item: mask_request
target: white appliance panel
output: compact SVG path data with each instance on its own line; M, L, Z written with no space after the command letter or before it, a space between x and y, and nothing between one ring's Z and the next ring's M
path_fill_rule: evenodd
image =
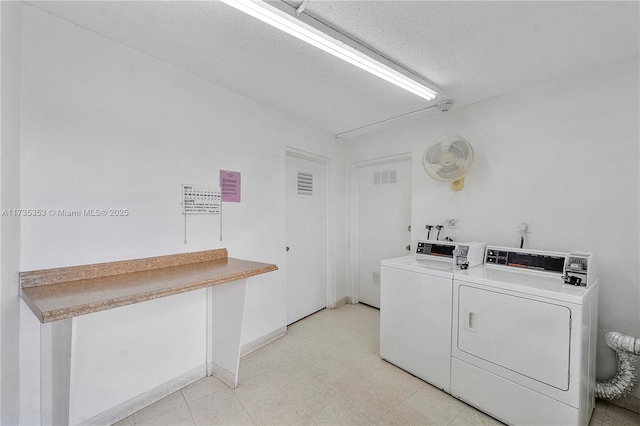
M451 333L452 291L452 272L446 274L442 271L433 271L423 268L416 269L420 272L387 266L389 261L383 263L381 271L380 355L384 359L428 382L448 392L450 391Z
M490 265L486 265L478 268L473 268L466 271L456 271L456 279L467 283L480 284L501 290L510 290L516 292L534 295L555 300L581 304L589 289L585 287L572 286L563 284L560 275L537 273L534 271L526 271L515 268L508 270L495 266Z
M570 406L541 393L492 373L468 363L453 357L452 362L451 384L452 395L458 397L499 420L510 425L534 425L538 426L579 425L584 425L588 424L580 419L581 412Z
M491 363L562 390L569 390L569 370L571 331L571 311L565 306L500 293L492 291L461 285L458 294L459 300L457 338L457 347L462 351Z

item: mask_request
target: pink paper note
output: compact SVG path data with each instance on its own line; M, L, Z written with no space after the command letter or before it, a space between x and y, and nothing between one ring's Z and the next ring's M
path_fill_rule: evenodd
M241 192L241 173L232 171L220 170L220 176L221 198L222 202L240 202Z

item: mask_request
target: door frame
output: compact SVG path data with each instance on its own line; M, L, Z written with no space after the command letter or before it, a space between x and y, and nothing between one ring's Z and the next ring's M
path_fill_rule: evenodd
M326 284L326 308L333 309L336 307L336 263L332 255L335 251L331 249L334 243L334 233L336 224L335 215L330 213L334 211L333 206L334 201L333 187L335 172L335 163L334 159L295 148L287 145L285 155L319 163L325 166L325 223L326 237L325 242ZM285 241L289 236L285 235ZM285 206L285 215L287 214ZM286 273L285 275L285 284L286 282Z
M357 162L351 164L350 172L351 178L350 177L349 216L349 225L350 229L349 234L349 277L350 303L355 304L359 303L359 290L358 285L359 267L358 263L359 255L359 239L360 235L359 228L360 224L359 215L359 195L360 183L359 172L361 168L365 167L381 165L403 161L412 161L413 156L412 152L402 153L369 160L365 160ZM413 163L411 165L412 174L413 176Z

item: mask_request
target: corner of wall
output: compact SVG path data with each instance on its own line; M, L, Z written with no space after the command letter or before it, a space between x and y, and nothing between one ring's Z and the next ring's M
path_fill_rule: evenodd
M21 2L0 2L0 101L2 105L0 120L0 204L2 209L20 209L20 103L21 69ZM0 424L19 424L20 419L19 388L19 350L20 292L18 282L20 243L20 216L3 214L0 219L0 327L1 331L0 348Z

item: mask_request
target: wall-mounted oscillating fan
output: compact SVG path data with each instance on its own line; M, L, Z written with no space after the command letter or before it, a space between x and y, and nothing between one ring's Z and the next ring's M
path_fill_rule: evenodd
M473 148L467 140L459 136L454 135L437 138L425 151L423 157L423 166L428 175L437 180L442 181L448 181L452 182L452 189L458 191L463 189L465 175L472 166L474 155Z

